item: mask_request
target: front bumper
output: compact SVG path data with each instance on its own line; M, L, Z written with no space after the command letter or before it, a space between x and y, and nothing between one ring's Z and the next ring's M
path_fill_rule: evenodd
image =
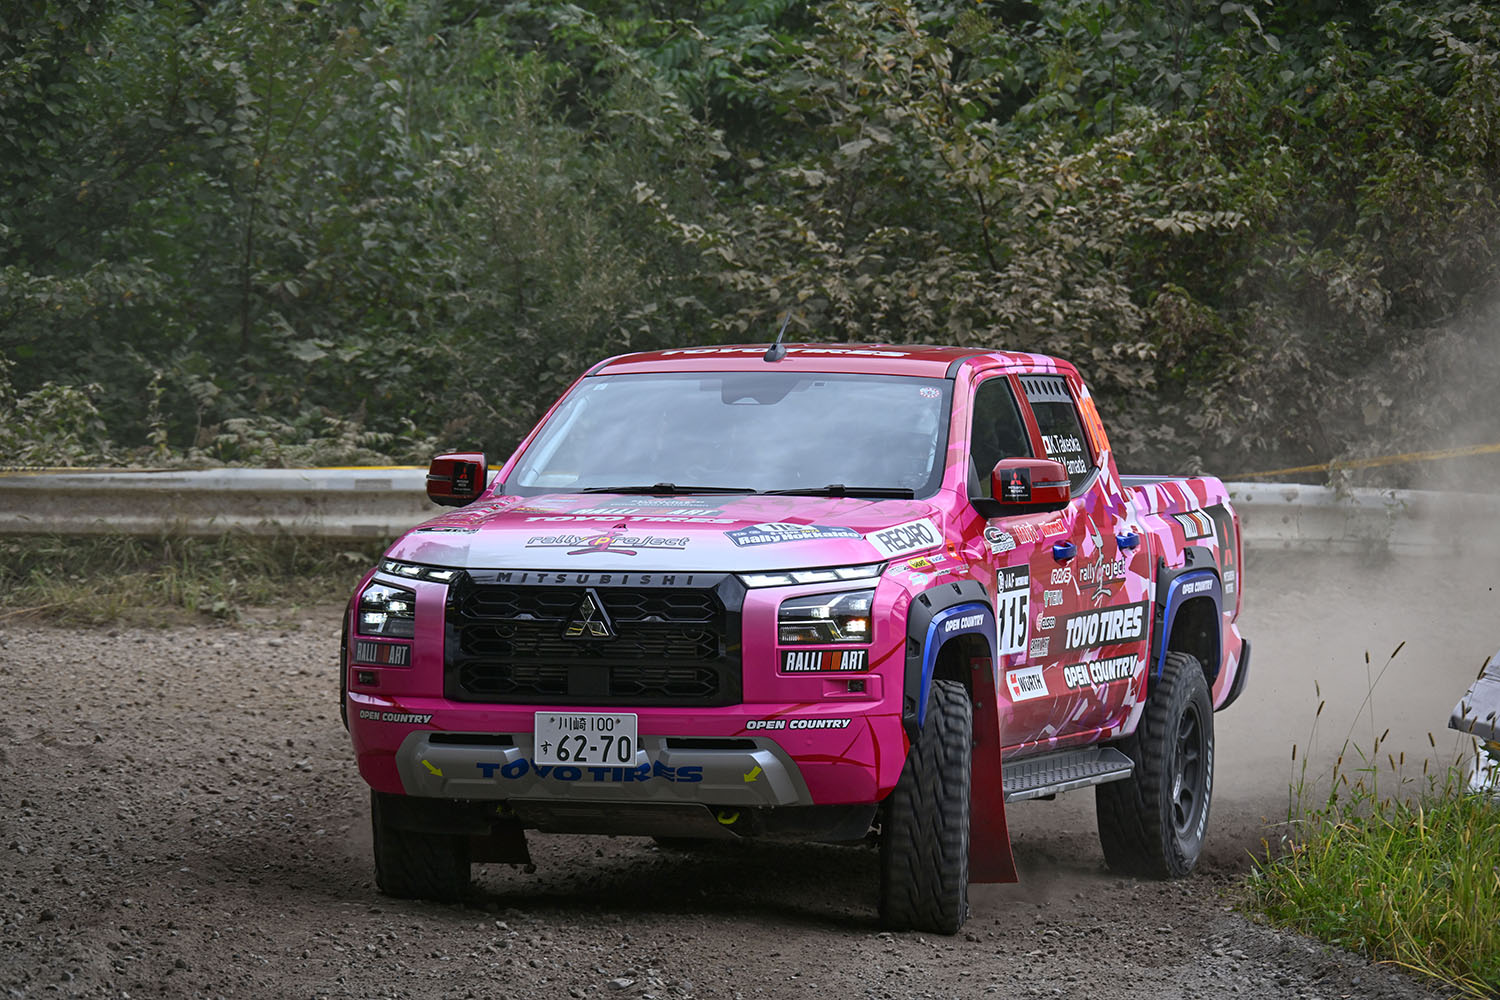
M765 737L724 740L716 747L709 741L645 736L631 766L537 765L533 759L533 738L531 733L497 734L436 733L425 731L408 733L396 753L396 765L405 793L412 796L477 800L585 800L597 803L684 803L742 807L810 805L814 802L797 764L784 749Z
M638 709L640 746L630 767L537 766L533 759L534 707L474 706L440 699L382 698L351 691L348 695L349 726L362 776L375 791L429 798L498 802L583 802L607 804L686 804L734 808L875 803L885 799L899 778L909 745L898 713L880 702L866 698L779 705L740 705L715 709Z

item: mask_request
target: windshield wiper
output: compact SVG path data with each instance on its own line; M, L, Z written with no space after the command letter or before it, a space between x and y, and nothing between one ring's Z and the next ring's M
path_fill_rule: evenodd
M821 487L798 488L764 491L766 495L822 496L831 497L907 498L915 498L915 491L909 488L892 486L886 487L846 486L842 484L831 484Z
M632 485L584 488L576 492L592 494L603 493L657 495L732 494L753 494L757 491L747 487L736 487L681 485L670 483L658 483L651 485Z

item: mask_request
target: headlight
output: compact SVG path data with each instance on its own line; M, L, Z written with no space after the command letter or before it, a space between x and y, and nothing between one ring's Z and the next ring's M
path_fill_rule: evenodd
M870 643L873 639L871 617L874 589L815 595L790 599L781 604L778 614L778 638L781 645L844 643Z
M358 633L362 635L407 638L414 637L414 610L415 604L413 592L400 588L372 582L362 593L359 602Z
M741 574L740 579L746 586L751 588L840 581L862 581L878 579L885 568L884 562L852 566L759 573Z
M397 560L384 560L380 566L384 571L395 575L417 579L446 583L450 582L462 571L450 568L425 566Z

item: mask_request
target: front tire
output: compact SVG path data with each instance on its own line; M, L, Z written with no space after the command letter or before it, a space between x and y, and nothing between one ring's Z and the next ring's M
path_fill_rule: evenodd
M1137 732L1117 746L1136 764L1132 778L1096 786L1096 806L1100 839L1107 865L1120 873L1164 879L1185 877L1193 870L1203 847L1211 801L1213 774L1213 710L1208 686L1199 662L1188 653L1167 652L1161 675L1153 680Z
M467 891L470 883L470 852L467 838L463 835L417 832L396 826L391 820L400 807L393 800L401 797L371 791L371 815L377 888L385 895L403 899L424 899L446 903L461 901Z
M880 921L885 928L955 934L966 919L970 830L972 708L965 689L958 682L940 680L933 683L931 698L919 739L912 746L900 778L886 805L880 840Z

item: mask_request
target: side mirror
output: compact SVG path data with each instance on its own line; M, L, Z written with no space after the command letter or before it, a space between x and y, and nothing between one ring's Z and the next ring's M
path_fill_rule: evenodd
M426 479L426 490L428 498L436 504L447 506L463 506L472 502L482 494L487 486L488 474L487 459L483 453L451 453L438 456L432 460Z
M989 518L1018 514L1053 512L1065 508L1070 501L1070 483L1065 467L1058 461L1038 458L1011 458L1000 461L991 472L991 498L971 497L971 503L982 516Z

